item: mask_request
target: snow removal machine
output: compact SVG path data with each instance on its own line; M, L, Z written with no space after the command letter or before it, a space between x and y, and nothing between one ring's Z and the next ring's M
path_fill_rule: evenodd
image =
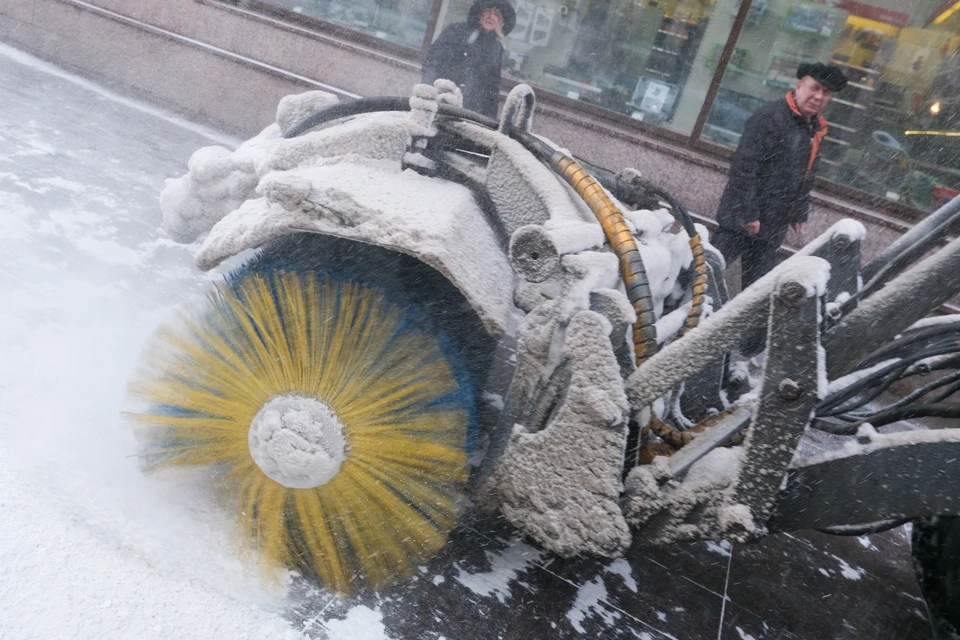
M634 540L655 545L710 538L747 542L775 532L808 529L858 536L911 522L917 572L930 608L948 634L960 624L960 405L948 402L960 389L960 316L935 315L960 289L960 199L950 202L861 267L862 224L841 221L733 299L727 298L723 259L677 199L629 168L615 173L592 165L530 131L536 98L526 84L511 91L499 123L462 108L459 89L442 80L415 88L412 97L342 100L321 91L286 97L279 105L276 122L234 150L209 146L192 155L187 175L169 181L160 198L166 231L180 243L199 241L195 263L205 271L228 261L229 275L203 300L188 306L153 336L130 388L143 462L149 469L196 465L237 515L240 532L269 566L291 567L337 593L381 587L405 578L442 548L465 508L494 510L545 549L560 555L621 556Z

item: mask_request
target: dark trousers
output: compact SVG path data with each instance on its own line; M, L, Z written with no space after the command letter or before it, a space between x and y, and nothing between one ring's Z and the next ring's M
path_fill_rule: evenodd
M741 288L744 289L773 269L778 261L779 245L756 236L751 236L740 230L732 230L720 227L709 242L722 253L728 265L738 257L741 257Z
M732 230L720 227L710 240L711 244L722 253L728 265L738 257L741 257L741 290L745 289L773 269L778 262L779 245L755 236L751 236L740 230ZM746 356L754 356L763 351L766 344L766 326L764 328L749 332L741 339L740 352Z

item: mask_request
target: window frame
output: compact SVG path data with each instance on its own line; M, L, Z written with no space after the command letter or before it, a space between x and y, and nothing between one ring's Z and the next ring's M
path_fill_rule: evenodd
M699 164L718 165L730 164L734 151L730 148L702 139L703 132L754 0L742 0L716 66L693 128L689 134L634 119L626 115L545 90L537 95L539 103L564 119L585 122L599 129L606 123L675 148L693 155L702 154ZM266 0L195 0L199 2L221 3L262 15L323 35L369 48L375 53L384 54L419 65L433 41L437 28L443 0L433 0L423 40L419 47L392 42L353 28L317 17L307 16L272 5ZM846 207L867 208L892 216L911 225L929 214L922 210L874 195L818 176L814 187L823 195L840 200L838 204ZM508 90L524 81L505 73L501 87ZM583 114L587 118L577 118L576 114Z

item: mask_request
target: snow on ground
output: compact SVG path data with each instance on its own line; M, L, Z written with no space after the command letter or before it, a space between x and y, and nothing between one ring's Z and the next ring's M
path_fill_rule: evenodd
M475 594L486 597L494 596L503 604L511 595L510 584L524 571L530 568L540 561L544 553L521 542L515 540L513 544L500 553L486 553L492 569L488 572L471 573L458 566L457 580Z
M0 363L0 504L5 528L0 540L0 639L36 638L281 639L301 637L280 614L285 609L283 584L265 585L256 570L241 561L227 519L189 478L143 476L137 467L135 439L121 420L126 381L146 336L181 303L209 286L192 265L191 251L162 238L157 200L164 176L177 176L194 148L223 140L211 132L102 91L19 52L0 45L0 149ZM376 612L352 612L347 621L331 621L331 637L377 637Z

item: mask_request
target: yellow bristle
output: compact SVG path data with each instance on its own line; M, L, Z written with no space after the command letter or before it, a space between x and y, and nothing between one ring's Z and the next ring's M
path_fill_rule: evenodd
M343 284L318 275L281 272L270 275L250 273L237 282L221 285L202 310L182 314L177 325L160 329L145 355L143 368L130 391L153 408L132 416L142 429L145 459L151 468L205 464L219 469L217 489L236 506L243 541L253 545L272 566L293 566L314 574L330 589L347 593L364 584L377 587L409 574L441 548L457 519L467 476L466 441L469 415L462 402L437 402L458 392L458 382L435 337L406 320L406 310L387 301L377 292L356 284ZM250 424L266 401L285 393L315 398L327 404L342 422L347 446L346 459L333 479L313 489L291 489L272 480L253 462L248 443Z

